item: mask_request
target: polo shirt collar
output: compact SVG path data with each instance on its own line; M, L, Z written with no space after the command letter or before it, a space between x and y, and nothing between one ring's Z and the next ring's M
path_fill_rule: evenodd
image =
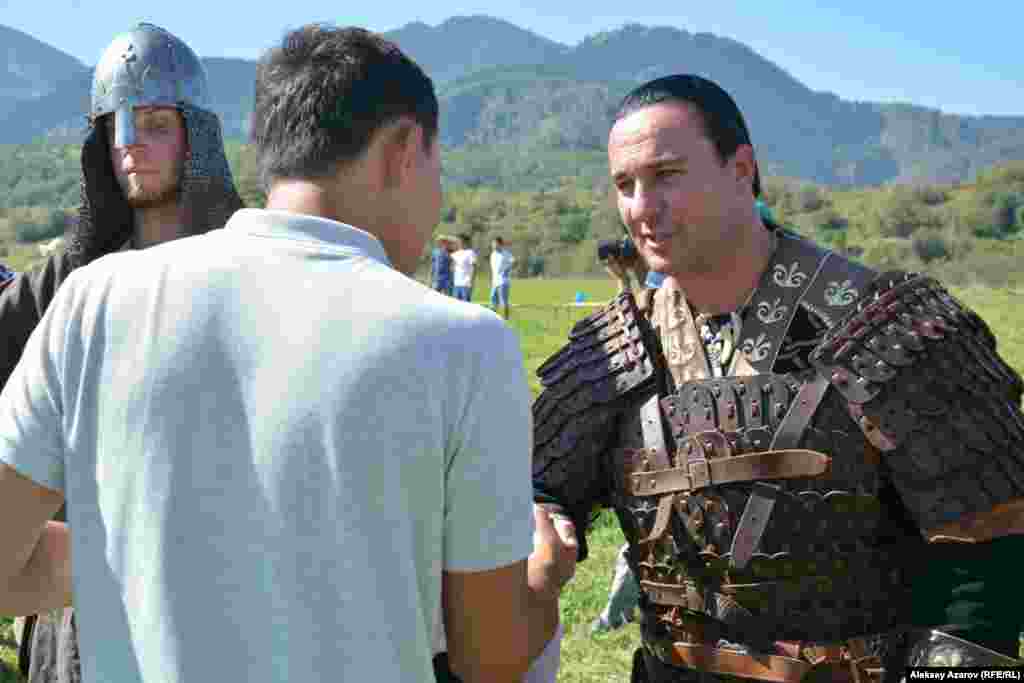
M392 266L381 243L375 236L361 229L336 221L322 217L276 210L244 208L234 213L223 229L241 231L251 235L278 238L291 241L314 242L333 249L355 253L373 259L391 268Z

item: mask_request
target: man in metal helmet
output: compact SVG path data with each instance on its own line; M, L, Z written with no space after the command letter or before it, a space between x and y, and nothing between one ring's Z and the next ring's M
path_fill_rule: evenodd
M0 290L0 328L5 331L0 353L0 388L7 381L29 337L62 281L76 268L117 250L137 249L222 227L241 205L224 152L220 121L211 109L207 76L196 54L181 39L154 25L142 23L117 36L103 53L94 73L88 133L81 151L81 205L65 249L50 256L40 267L22 274ZM16 625L20 638L19 666L31 683L80 681L73 610L67 609L29 617Z

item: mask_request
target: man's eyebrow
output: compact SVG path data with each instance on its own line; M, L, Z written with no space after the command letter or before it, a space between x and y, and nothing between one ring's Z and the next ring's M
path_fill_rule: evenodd
M675 166L686 165L688 160L685 156L666 156L654 160L651 163L640 166L641 169L651 169L656 170L668 166ZM626 171L619 171L612 174L613 181L632 175Z
M683 156L667 156L656 159L647 166L653 168L659 168L672 165L685 165L688 161L687 157Z

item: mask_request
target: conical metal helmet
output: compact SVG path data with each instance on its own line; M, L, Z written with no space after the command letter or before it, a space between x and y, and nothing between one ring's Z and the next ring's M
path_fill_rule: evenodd
M209 87L205 70L194 51L174 35L159 27L148 23L140 23L127 32L118 35L105 50L94 72L91 103L90 121L109 113L115 113L115 146L129 145L135 142L134 108L142 106L168 106L181 107L187 105L210 111Z

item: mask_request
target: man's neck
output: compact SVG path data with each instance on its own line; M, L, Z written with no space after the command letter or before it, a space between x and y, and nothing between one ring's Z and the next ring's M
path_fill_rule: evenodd
M134 248L141 249L158 244L180 238L186 234L182 209L177 202L171 202L162 206L134 210L134 221L133 244Z
M716 315L737 311L749 301L772 257L776 236L764 226L760 218L756 217L748 230L742 231L743 239L730 254L734 255L726 262L719 263L710 273L685 273L681 275L669 275L667 279L674 279L675 283L685 294L695 314Z
M270 210L288 212L324 218L355 227L372 234L379 239L376 219L358 200L353 202L338 201L339 197L358 197L358 191L354 188L347 191L332 190L313 181L305 180L285 180L276 182L268 195L265 209Z

